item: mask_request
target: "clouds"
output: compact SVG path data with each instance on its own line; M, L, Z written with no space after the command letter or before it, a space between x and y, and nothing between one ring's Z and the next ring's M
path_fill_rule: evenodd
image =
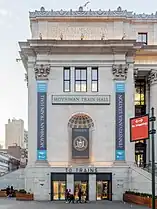
M1 8L0 9L0 16L3 17L9 16L10 17L11 16L11 12L5 9Z

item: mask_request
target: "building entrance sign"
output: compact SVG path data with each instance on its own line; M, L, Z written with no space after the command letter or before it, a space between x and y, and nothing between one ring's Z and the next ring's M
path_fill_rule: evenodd
M67 105L79 105L83 104L90 105L110 105L110 95L94 95L96 96L90 95L52 95L52 105L62 105L60 104Z
M81 167L77 168L66 168L66 173L97 173L97 168L92 167L90 168L84 168Z
M142 140L149 139L149 115L144 115L146 116L138 117L130 118L130 140L131 142L138 141Z

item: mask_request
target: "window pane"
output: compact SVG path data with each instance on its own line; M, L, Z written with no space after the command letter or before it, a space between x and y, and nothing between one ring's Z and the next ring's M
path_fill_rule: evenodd
M80 80L81 79L80 74L80 70L75 70L75 72L76 80Z
M69 69L65 69L64 72L64 80L70 80L70 70Z
M135 101L134 104L136 105L140 105L140 101Z
M81 81L81 92L86 92L87 90L87 88L86 81Z
M140 90L140 86L137 86L135 90L136 90L136 94L140 94L141 88Z
M75 91L80 92L81 90L81 88L80 81L76 81L75 84Z
M142 42L142 38L141 34L138 34L138 42Z
M92 91L97 92L98 90L98 82L96 81L92 81Z
M70 81L64 81L64 90L65 92L69 92L70 90Z
M135 97L135 101L140 101L140 94L137 94L136 92Z
M92 69L92 80L98 80L98 73L97 69Z
M87 79L86 76L87 78L86 72L85 68L84 70L83 68L81 71L81 80L86 80Z
M147 35L146 34L142 34L142 39L141 37L142 41L142 42L146 43L147 39Z
M144 101L141 101L141 105L144 105Z
M145 97L144 99L144 94L139 95L141 96L140 100L143 101L144 101Z
M138 42L143 42L147 44L147 33L139 33L138 36Z

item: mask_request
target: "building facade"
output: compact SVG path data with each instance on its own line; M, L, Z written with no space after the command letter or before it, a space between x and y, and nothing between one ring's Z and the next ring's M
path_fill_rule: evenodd
M0 151L0 176L2 176L9 173L10 172L14 171L18 169L20 165L20 160L19 160L16 158L4 152Z
M156 59L157 41L157 15L134 14L119 7L114 11L84 11L82 7L75 11L46 11L43 6L40 11L30 12L30 18L32 37L26 42L20 42L20 55L27 72L26 77L28 88L28 165L26 171L26 190L34 192L35 200L63 200L66 188L71 189L76 196L80 185L89 200L122 200L123 192L129 189L145 192L151 192L151 183L138 173L143 172L149 177L149 173L136 166L146 166L151 161L150 154L151 146L150 141L141 141L135 144L130 142L129 118L149 113L151 107L155 107L155 115L157 110L157 101L155 97L157 90L157 63Z
M6 150L9 146L13 146L16 145L21 147L24 148L24 121L20 119L19 120L13 119L12 120L8 119L8 124L5 125L5 144Z

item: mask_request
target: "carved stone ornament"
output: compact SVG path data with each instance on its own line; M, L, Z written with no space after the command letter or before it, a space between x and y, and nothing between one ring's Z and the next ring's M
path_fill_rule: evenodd
M157 84L157 70L154 70L152 69L149 74L148 79L149 84Z
M35 76L37 80L48 80L48 76L50 73L50 66L48 65L38 65L40 66L36 66L35 69Z
M26 72L24 81L26 81L27 85L28 88L28 74Z
M68 11L63 10L57 11L52 10L50 11L45 10L45 9L43 6L39 11L35 10L34 12L30 12L29 14L30 18L43 17L87 17L85 16L92 17L114 17L118 18L118 17L135 19L144 20L157 20L157 11L156 13L148 14L142 13L144 14L137 14L131 11L127 11L126 9L123 9L119 6L118 8L114 10L110 10L110 9L105 11L100 9L96 11L88 10L84 11L82 6L76 11L74 11L71 9Z
M112 79L117 80L126 80L127 78L128 69L128 65L126 64L122 64L124 65L120 64L118 65L114 64L112 67L112 71L114 78Z
M134 78L135 80L138 76L138 68L135 68L134 71Z

